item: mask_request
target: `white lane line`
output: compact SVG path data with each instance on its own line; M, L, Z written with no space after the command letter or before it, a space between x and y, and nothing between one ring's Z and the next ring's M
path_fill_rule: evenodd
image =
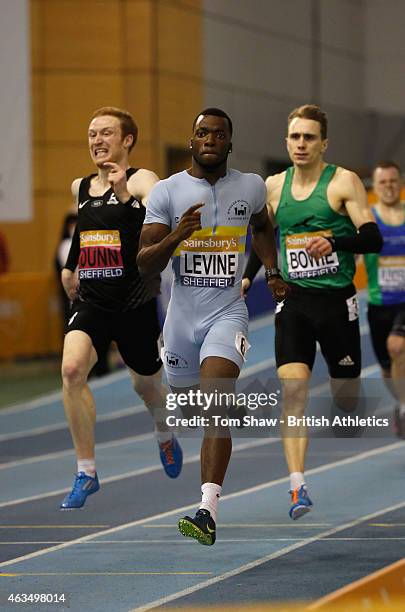
M13 433L0 435L0 442L8 440L18 439L55 431L68 429L66 421L62 421L52 425L40 427ZM97 423L109 421L133 414L137 414L148 411L142 403L134 406L117 411L109 412L97 417ZM238 381L268 369L275 367L275 358L268 358L261 361L254 365L245 367L240 374ZM362 370L362 376L379 371L379 366L376 363ZM360 329L361 336L368 333L368 327L363 325ZM329 388L329 383L325 383L318 393L322 393L324 390ZM320 350L319 345L317 345L317 353ZM274 379L278 381L275 374ZM315 389L321 386L316 386Z
M14 461L15 462L8 462L0 463L0 470L41 461L43 460L60 458L67 456L74 455L74 449L66 449L68 450L54 452ZM128 442L144 440L154 437L153 434L148 433L132 437L124 438L96 445L98 449L102 449L120 445ZM40 428L26 432L21 432L18 434L9 434L4 436L0 436L0 443L3 439L14 439L29 436L36 434L54 430L56 426L51 426L47 428ZM311 396L316 396L320 395L324 392L330 390L329 382L319 384L311 389ZM362 369L362 376L366 377L379 371L379 365L375 364ZM145 405L140 405L121 411L121 413L125 412L134 414L146 411ZM118 413L113 413L113 416L104 415L98 418L98 422L112 420L119 417ZM65 422L56 428L63 429L68 426ZM384 412L382 408L378 413ZM252 366L252 370L258 366ZM245 376L255 372L252 371Z
M159 471L163 469L160 463L131 471L121 473L117 475L104 478L100 480L101 485L122 480L133 477L150 473L155 471ZM8 501L0 503L0 508L17 505L31 501L43 499L57 495L61 495L70 491L72 487L69 487L44 493ZM233 453L278 442L281 438L265 438L261 439L239 444L233 447ZM183 465L186 464L194 463L200 460L200 454L195 454L183 460ZM115 441L110 445L118 445L119 441ZM145 436L153 437L153 434L145 434Z
M67 429L67 424L65 420L51 425L34 428L18 432L0 435L0 442L38 435L55 431ZM139 413L146 412L145 404L139 404L127 408L97 416L97 423L109 421L120 418L124 416L134 415Z
M49 394L46 394L31 400L0 409L0 416L5 415L18 413L32 410L39 407L45 406L56 401L62 401L62 391L56 391ZM120 370L111 374L106 375L99 379L90 381L89 385L91 389L98 389L125 378L130 378L126 367L124 370Z
M57 391L49 394L46 394L32 400L13 405L0 410L0 415L11 414L27 411L40 407L45 406L56 401L62 401L62 391ZM110 384L129 377L128 371L125 367L124 369L102 377L89 383L91 389L96 389L101 388ZM274 320L274 315L263 315L249 325L250 331L255 331L273 324Z
M195 545L195 541L176 538L168 538L159 540L145 539L117 540L104 540L82 543L87 546L89 545L134 544L155 544L159 545L172 544ZM308 540L309 536L295 536L297 537L275 538L270 538L266 537L262 538L221 538L216 544L216 549L225 543L264 542L291 542L304 541ZM364 542L387 541L404 541L405 537L322 537L321 542L355 542L360 541ZM53 541L47 540L45 541L8 541L0 542L0 545L23 545L60 544L64 544L66 540ZM177 527L173 523L172 528ZM76 545L80 546L81 542Z
M301 542L297 542L280 550L251 562L242 565L225 573L167 596L162 597L145 605L134 608L129 612L142 612L165 605L176 600L223 581L227 579L241 574L275 559L279 558L295 550L302 548L307 545L328 538L339 532L356 526L365 521L395 510L405 507L405 501L400 503L390 506L373 513L361 516L357 519L306 539Z
M74 529L83 528L87 529L91 528L92 529L109 528L110 525L85 524L71 525L35 525L0 525L0 531L5 529L10 530L30 529L28 530L39 529L70 529Z
M285 528L294 530L299 529L299 530L306 529L326 527L331 527L333 523L307 523L303 522L299 523L295 522L293 523L264 523L260 524L250 523L241 524L221 523L217 523L217 528L221 530L225 528L239 529L244 528L248 529L259 528ZM149 524L143 527L152 528L173 528L175 523L160 523L155 525Z
M195 508L199 501L194 502L194 503L155 515L140 519L121 525L76 539L13 559L0 563L0 567L4 567L15 564L60 550L78 544L91 541L98 538L130 528L161 520L173 515L182 513ZM341 460L336 461L308 470L306 474L311 475L320 473L354 463L389 452L403 448L403 440L377 449L373 449ZM222 500L232 499L246 495L250 495L257 492L265 489L269 489L281 483L285 483L289 482L289 476L284 477L241 490L222 496ZM395 509L405 506L405 502L395 506L366 516L353 523L353 525L363 521L380 515ZM314 538L309 538L315 542L318 538L334 534L336 530L332 529ZM337 527L337 531L346 527ZM353 526L349 522L348 526Z
M198 576L211 575L214 573L210 571L154 571L135 571L131 572L38 572L16 573L6 573L0 574L0 577L16 577L39 576L114 576L151 576L155 575L160 576L164 575L173 576L185 575Z
M47 460L58 459L69 456L74 456L75 452L73 448L62 451L57 451L50 453L13 461L13 462L0 463L0 470L17 467L24 465L31 464ZM96 444L96 451L98 451L123 445L134 442L144 441L155 437L153 433L144 433L146 434L141 434L124 438L116 439L108 442Z
M30 410L47 405L55 401L62 400L62 395L61 391L56 391L31 400L10 406L0 410L0 415L17 413ZM93 389L101 388L115 382L123 379L129 377L126 367L124 369L105 376L100 379L90 382L90 388ZM274 324L274 313L267 315L263 315L258 317L249 323L249 332L257 331L263 328ZM369 332L367 324L360 327L361 336ZM364 301L366 293L365 289L357 292L358 296L361 298L360 301ZM276 362L273 360L267 360L270 362ZM319 347L317 344L317 351L319 351Z

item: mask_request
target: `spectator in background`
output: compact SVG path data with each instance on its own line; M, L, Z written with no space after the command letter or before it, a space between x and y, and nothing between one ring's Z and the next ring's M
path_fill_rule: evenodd
M7 244L6 240L3 234L0 231L0 274L4 274L8 272L9 272L9 265L10 261Z
M55 259L55 267L58 279L64 324L68 322L71 303L67 296L60 279L61 279L61 272L65 265L69 252L71 244L77 221L77 212L68 212L64 219L61 233L60 242L57 248Z

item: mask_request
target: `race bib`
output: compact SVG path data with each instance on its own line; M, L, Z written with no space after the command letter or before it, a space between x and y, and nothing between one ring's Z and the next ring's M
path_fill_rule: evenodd
M92 230L88 231L80 232L80 243L79 270L78 274L80 280L96 279L115 278L123 277L124 269L121 251L121 245L120 234L118 230Z
M358 300L357 295L355 295L345 300L347 301L346 302L348 311L348 320L351 321L357 320L359 317L359 304Z
M246 360L246 354L247 352L251 347L244 333L242 332L238 332L235 337L235 346L238 352L242 357L245 362Z
M234 286L239 264L239 256L245 245L240 245L239 236L225 235L212 235L204 237L193 236L181 242L177 252L180 257L180 281L183 286L198 287L212 287L223 289Z
M332 237L332 230L321 230L314 232L309 232L289 235L285 237L286 249L286 254L288 269L288 275L289 279L313 278L329 274L336 274L339 269L339 260L336 251L330 254L322 257L318 261L304 250L309 239L317 236L328 237Z
M387 292L405 292L405 256L383 256L378 258L378 283L382 291Z

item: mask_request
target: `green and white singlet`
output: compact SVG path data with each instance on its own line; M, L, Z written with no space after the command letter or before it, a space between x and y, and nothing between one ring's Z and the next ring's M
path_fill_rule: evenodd
M336 165L328 164L324 169L316 186L310 195L302 200L297 200L293 197L291 189L294 172L293 166L287 169L279 204L275 217L280 230L280 239L282 263L282 276L287 281L305 288L335 289L351 285L355 271L355 262L353 253L337 251L323 257L318 261L306 252L305 248L309 238L317 236L336 237L355 235L356 229L349 217L339 214L332 209L327 198L327 188L336 171Z

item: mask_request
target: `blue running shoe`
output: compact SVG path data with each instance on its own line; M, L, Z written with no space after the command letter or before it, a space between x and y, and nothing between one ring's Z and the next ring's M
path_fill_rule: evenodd
M158 443L160 452L160 458L166 474L171 478L177 478L181 472L183 460L183 453L177 438L173 435L171 440L163 443Z
M63 500L60 506L61 510L79 509L83 506L88 496L98 491L100 487L97 475L97 473L94 478L87 475L83 472L80 472L76 474L72 490Z
M216 525L208 510L203 509L199 509L194 517L186 516L178 521L178 525L179 531L185 536L194 538L201 544L210 546L214 544L216 540Z
M307 490L305 485L301 485L301 487L297 488L290 492L291 496L291 506L289 511L289 515L292 520L296 520L310 511L313 504L308 495Z

